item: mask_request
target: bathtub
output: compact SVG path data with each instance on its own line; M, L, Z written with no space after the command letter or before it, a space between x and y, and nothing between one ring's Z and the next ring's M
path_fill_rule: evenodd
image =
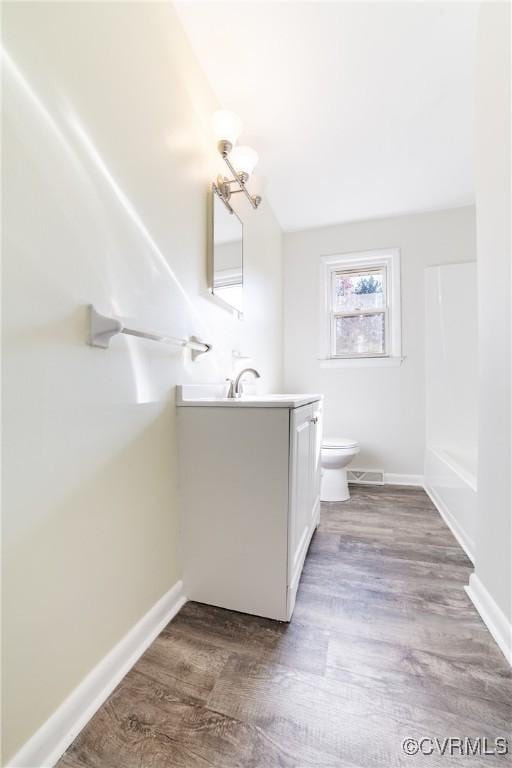
M477 507L477 487L475 462L453 451L435 446L426 447L425 458L424 486L431 499L456 538L472 561L474 560L474 547Z

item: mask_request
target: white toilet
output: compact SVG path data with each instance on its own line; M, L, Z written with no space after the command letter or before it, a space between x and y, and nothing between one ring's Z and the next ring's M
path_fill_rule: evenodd
M347 479L347 466L354 456L358 454L360 450L359 444L353 440L342 438L324 439L322 443L321 456L322 475L321 480L321 501L347 501L350 497Z

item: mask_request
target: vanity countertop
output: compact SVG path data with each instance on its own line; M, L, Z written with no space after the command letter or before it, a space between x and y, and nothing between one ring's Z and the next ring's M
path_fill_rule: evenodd
M283 408L294 409L323 399L322 394L278 394L256 395L244 395L239 398L227 398L225 395L226 385L177 385L177 405L181 407L186 406L226 407L237 408L250 407L271 408Z

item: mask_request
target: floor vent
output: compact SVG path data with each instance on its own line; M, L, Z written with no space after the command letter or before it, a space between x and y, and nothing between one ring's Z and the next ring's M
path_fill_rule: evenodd
M381 470L365 470L347 469L347 478L349 483L365 484L372 485L384 485L384 472Z

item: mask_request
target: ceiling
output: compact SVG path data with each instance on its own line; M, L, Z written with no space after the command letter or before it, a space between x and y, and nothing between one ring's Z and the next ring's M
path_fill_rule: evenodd
M287 231L334 223L464 205L474 202L472 170L472 74L478 3L448 2L207 2L177 2L177 9L194 49L223 108L233 110L242 118L245 127L241 140L255 147L261 157L257 170L265 179L265 192L283 229Z

